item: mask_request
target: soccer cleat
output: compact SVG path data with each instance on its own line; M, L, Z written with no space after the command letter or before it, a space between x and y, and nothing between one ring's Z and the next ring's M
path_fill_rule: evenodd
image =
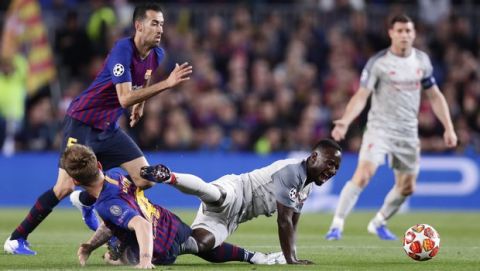
M340 240L342 237L342 233L340 229L336 228L331 228L328 233L325 235L325 239L328 240Z
M277 264L286 264L286 260L282 252L269 253L265 254L260 252L255 252L250 261L251 264L272 265Z
M7 254L26 255L34 255L38 254L34 251L30 249L30 245L28 241L22 238L20 238L16 240L11 240L10 237L5 241L4 246L4 250Z
M176 183L176 179L175 175L171 172L169 168L161 164L157 164L159 165L151 166L145 166L141 168L140 175L143 178L149 181L159 183L174 184Z
M386 225L381 225L378 227L377 227L372 223L374 222L370 222L367 228L369 233L377 235L381 240L397 240L397 237L390 231Z
M81 211L83 220L90 230L95 231L99 226L99 221L97 217L93 206L84 206L80 201L79 196L81 192L81 191L78 190L73 192L70 194L70 200L73 206L74 206Z

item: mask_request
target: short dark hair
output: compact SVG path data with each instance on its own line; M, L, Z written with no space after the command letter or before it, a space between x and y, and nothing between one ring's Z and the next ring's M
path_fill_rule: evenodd
M60 163L62 168L74 179L82 185L87 185L95 181L98 176L100 171L97 164L97 159L93 151L89 148L83 145L79 144L74 144L66 149L63 153L61 157Z
M149 10L153 10L157 12L163 12L159 4L154 2L146 2L136 6L134 10L133 15L132 21L133 25L135 25L135 21L145 19L146 15L146 12Z
M391 18L389 26L391 28L393 28L394 24L398 22L402 23L406 23L410 22L413 23L413 21L408 15L404 14L398 14L396 15L395 15Z
M322 139L314 146L313 150L316 150L328 148L332 148L342 152L342 149L338 143L332 139L326 138L327 139Z

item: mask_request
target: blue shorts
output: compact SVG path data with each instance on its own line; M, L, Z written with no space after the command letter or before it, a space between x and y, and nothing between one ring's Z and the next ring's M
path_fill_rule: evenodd
M134 141L121 129L103 130L97 129L73 118L67 115L64 120L63 129L64 136L61 149L62 153L67 146L74 144L81 144L90 147L96 155L98 160L102 164L104 171L115 167L119 167L123 163L131 161L144 155L143 153Z
M175 219L179 220L179 223L176 235L172 245L168 251L161 257L153 259L152 263L156 265L166 265L173 264L180 253L180 247L188 238L192 233L192 229L187 225L179 218L174 214L172 213Z

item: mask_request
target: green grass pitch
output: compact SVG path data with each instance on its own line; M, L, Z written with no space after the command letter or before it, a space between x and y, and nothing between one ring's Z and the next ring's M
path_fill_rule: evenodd
M211 264L193 256L180 256L175 264L170 266L157 266L157 270L386 270L390 271L399 270L480 270L480 213L438 212L408 213L396 215L389 224L392 231L401 236L408 227L417 223L426 223L435 227L441 235L441 248L436 258L426 262L416 262L407 257L403 251L400 241L382 241L366 232L366 226L373 213L356 212L349 217L344 234L344 239L340 241L326 241L323 237L332 218L332 214L304 214L300 220L297 245L299 258L313 260L315 265L303 266L258 266L242 263ZM79 243L87 239L91 234L81 220L79 213L72 209L57 209L48 218L29 238L33 248L38 252L38 256L21 256L0 254L0 270L115 270L123 270L131 268L106 266L100 257L106 249L102 247L93 254L85 268L80 268L75 254ZM276 216L269 218L264 217L242 224L238 230L228 241L251 250L267 251L279 251L276 223ZM2 243L26 213L27 209L0 209L0 237ZM177 212L185 222L190 223L194 217L194 212Z

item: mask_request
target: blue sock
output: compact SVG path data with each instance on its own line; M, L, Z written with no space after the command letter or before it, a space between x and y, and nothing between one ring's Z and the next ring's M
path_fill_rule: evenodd
M21 238L27 239L28 235L49 215L52 210L59 202L52 189L50 189L42 194L37 200L36 202L20 225L17 227L11 235L11 240L15 240Z
M234 261L249 262L253 256L255 254L244 249L228 243L222 243L221 245L208 252L199 253L198 256L210 262L219 263L227 262L230 261Z
M88 193L86 191L82 191L79 195L79 199L81 203L85 206L91 206L96 202L96 198L92 196Z

